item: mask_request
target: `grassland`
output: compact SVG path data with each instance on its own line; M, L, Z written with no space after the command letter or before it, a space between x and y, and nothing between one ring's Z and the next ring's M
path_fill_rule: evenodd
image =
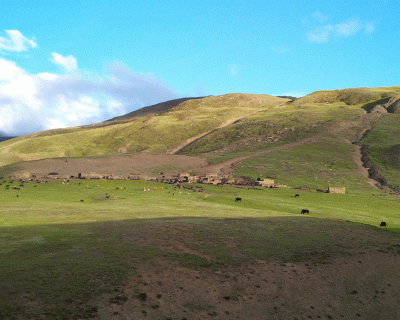
M281 262L292 263L306 262L320 255L340 255L343 250L353 248L366 248L373 245L389 251L395 249L390 245L399 237L384 231L384 238L377 242L383 231L378 229L379 221L387 221L389 230L400 232L399 198L378 191L372 197L370 191L336 195L289 189L253 189L204 185L204 192L182 192L170 185L140 181L72 181L66 185L58 181L43 184L29 183L15 185L21 189L6 189L4 183L0 186L2 208L0 212L1 239L0 246L1 286L0 314L2 318L66 319L87 318L95 315L99 309L92 299L105 294L118 296L124 282L132 273L131 261L143 263L156 257L179 263L182 267L206 270L220 270L226 266L239 265L255 259L276 259ZM172 241L173 237L159 228L180 229L178 238L192 251L184 252L176 249L177 242ZM238 254L233 255L226 243L234 238ZM356 239L350 234L355 231L365 233L368 237ZM300 216L300 210L305 207L310 209L310 216ZM241 203L234 203L235 196L243 197ZM319 219L325 217L339 220ZM298 192L300 197L293 197Z

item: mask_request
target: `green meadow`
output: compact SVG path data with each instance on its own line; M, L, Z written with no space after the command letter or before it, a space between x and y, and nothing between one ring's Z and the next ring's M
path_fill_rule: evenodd
M125 181L75 180L64 184L60 181L37 183L2 182L0 196L1 207L0 212L0 269L0 317L7 319L67 319L90 318L96 314L98 308L90 302L94 296L112 292L118 292L128 276L135 272L130 266L132 259L143 261L156 257L163 257L187 267L217 270L225 265L232 265L255 259L277 259L283 262L307 261L315 252L339 254L340 248L378 246L393 250L392 244L400 231L400 199L383 192L367 190L350 191L344 195L320 193L288 188L273 189L228 187L202 185L204 192L195 192L160 183L143 181ZM193 241L184 245L212 257L211 262L194 254L165 251L157 245L126 242L125 238L134 237L141 228L160 228L160 226L185 226L182 236L190 236ZM228 239L236 239L242 257L233 257L224 243ZM170 239L167 232L162 240L168 247ZM379 228L380 221L387 221L388 229ZM309 216L299 214L304 207L310 210ZM351 236L352 232L365 234L361 237ZM242 197L242 202L234 202L236 197Z

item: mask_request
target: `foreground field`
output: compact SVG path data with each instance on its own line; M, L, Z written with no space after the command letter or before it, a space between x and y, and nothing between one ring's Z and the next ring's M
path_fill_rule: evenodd
M253 189L202 185L203 193L177 189L170 185L141 181L81 181L61 182L13 184L7 190L4 182L0 187L2 208L0 212L1 237L0 242L0 319L205 319L209 318L224 319L394 319L399 318L400 289L400 236L399 198L380 191L350 191L345 195L324 194L292 189ZM310 209L309 216L299 215L302 208ZM388 229L379 228L380 221L387 221ZM241 196L242 202L233 201Z

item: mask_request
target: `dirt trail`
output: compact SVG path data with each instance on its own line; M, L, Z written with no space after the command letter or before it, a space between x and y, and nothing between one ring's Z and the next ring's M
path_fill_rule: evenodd
M375 180L369 178L368 169L365 168L361 160L361 150L360 146L355 144L360 142L364 138L365 132L371 131L376 122L380 119L381 114L365 113L362 114L360 119L354 123L343 123L322 134L319 134L312 137L300 140L267 150L240 157L228 160L218 164L205 166L199 170L203 174L231 174L234 170L234 165L250 158L279 151L288 150L307 144L321 141L321 138L327 134L336 136L347 143L351 143L354 144L354 150L352 158L357 167L356 167L355 171L365 177L370 185L377 188ZM356 141L352 141L338 134L356 125L364 127L362 131L358 136Z
M166 154L175 154L194 142L216 131L226 127L238 121L243 120L250 116L254 115L261 112L265 111L267 109L263 109L252 113L240 116L240 117L229 119L221 124L218 128L205 132L193 137L186 140L171 150L166 152L168 153ZM279 104L278 107L283 105L287 103L288 102L286 102Z
M248 155L228 160L224 162L218 164L210 165L204 167L200 169L200 172L204 174L208 173L231 174L234 170L233 166L238 163L244 160L261 155L272 153L278 151L287 150L310 143L320 141L320 135L300 140L277 147L272 148L268 150L258 152Z

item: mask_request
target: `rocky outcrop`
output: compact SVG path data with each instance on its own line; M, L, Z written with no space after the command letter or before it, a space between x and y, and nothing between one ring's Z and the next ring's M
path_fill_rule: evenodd
M393 97L385 104L383 106L387 111L389 113L396 113L400 112L400 96L396 96L398 97Z
M381 105L379 104L372 108L370 112L373 113L399 113L400 111L400 96L396 96L398 97L393 97L389 99L389 101Z

